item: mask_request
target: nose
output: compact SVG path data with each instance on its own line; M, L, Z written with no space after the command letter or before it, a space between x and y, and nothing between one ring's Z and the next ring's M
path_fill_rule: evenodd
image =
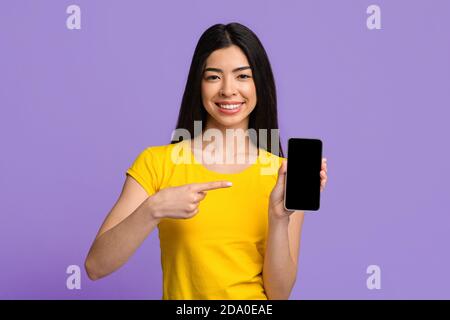
M223 82L222 89L221 87L220 94L223 96L229 96L234 95L236 94L236 90L234 86L233 80L228 78L229 79L225 78Z

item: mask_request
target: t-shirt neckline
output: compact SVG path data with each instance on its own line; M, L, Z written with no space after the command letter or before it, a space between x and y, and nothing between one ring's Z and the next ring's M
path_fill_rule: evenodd
M205 167L202 163L197 160L190 146L188 146L189 148L189 155L190 153L192 163L196 165L198 167L203 171L208 173L211 174L219 176L226 176L233 177L242 175L246 174L251 171L258 166L261 160L261 155L263 151L261 148L258 148L258 154L255 161L247 167L244 169L238 172L232 173L223 173L211 170Z

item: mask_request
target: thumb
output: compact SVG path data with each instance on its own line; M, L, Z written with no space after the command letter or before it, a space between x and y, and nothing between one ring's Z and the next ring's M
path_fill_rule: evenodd
M283 159L279 169L278 171L278 175L277 184L281 184L285 182L284 181L286 173L287 165L287 161Z

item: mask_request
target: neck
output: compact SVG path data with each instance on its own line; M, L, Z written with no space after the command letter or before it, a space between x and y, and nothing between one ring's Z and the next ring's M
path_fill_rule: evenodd
M201 148L202 150L207 152L215 150L217 148L222 148L222 150L217 150L223 152L224 158L228 153L234 160L236 156L248 155L251 160L253 155L258 155L258 149L248 135L247 131L248 129L248 117L242 123L231 126L224 126L214 121L207 121L205 129L201 134L194 138L194 148L197 149ZM209 129L219 130L220 134L210 134L205 137L205 132ZM227 130L229 130L228 135L228 139L227 136Z

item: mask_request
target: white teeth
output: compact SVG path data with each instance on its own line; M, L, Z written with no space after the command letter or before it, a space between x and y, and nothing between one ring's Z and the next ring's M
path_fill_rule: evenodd
M240 104L219 104L220 107L225 109L229 109L230 110L238 108L242 103Z

